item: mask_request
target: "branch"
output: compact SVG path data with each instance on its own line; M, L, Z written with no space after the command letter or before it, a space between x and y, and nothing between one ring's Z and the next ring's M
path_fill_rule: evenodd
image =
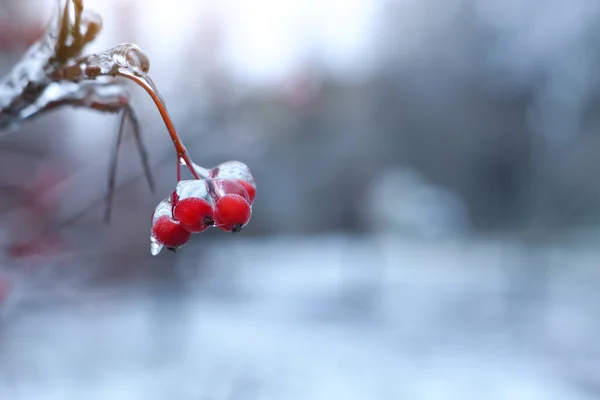
M32 45L22 58L0 82L0 130L13 131L21 123L54 108L58 105L78 103L86 89L73 84L68 79L61 82L53 77L55 71L73 59L80 56L86 45L93 41L101 29L102 23L101 18L98 14L90 12L84 12L82 0L57 0L58 6L44 36ZM71 6L74 10L74 19L69 18Z
M88 108L103 112L115 113L122 112L122 121L117 142L110 165L107 201L107 220L110 216L110 210L115 184L116 165L122 139L125 119L129 118L132 124L133 135L150 189L154 191L154 185L148 162L147 152L143 143L136 116L131 106L128 92L115 79L118 71L136 71L147 72L149 68L148 58L138 47L132 44L121 45L104 52L83 57L82 53L85 47L96 38L101 30L102 22L100 15L83 9L83 0L57 0L57 8L44 36L34 43L6 77L0 81L0 131L12 132L24 122L57 108L67 106Z

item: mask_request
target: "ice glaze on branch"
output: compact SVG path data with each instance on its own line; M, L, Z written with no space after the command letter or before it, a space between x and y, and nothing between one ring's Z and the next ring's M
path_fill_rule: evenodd
M153 192L154 186L146 149L143 143L136 117L130 102L130 95L121 84L114 79L115 75L111 69L116 65L120 67L130 67L147 73L150 63L141 49L132 44L121 45L100 54L83 57L82 53L85 47L97 37L102 27L102 20L99 14L85 10L83 6L83 0L57 0L57 7L45 34L29 48L22 58L0 82L0 131L9 132L16 130L22 123L59 107L67 106L88 108L103 112L114 113L122 112L118 143L112 157L113 163L117 159L126 119L130 119L134 137L147 181ZM107 200L107 216L110 216L110 201L114 190L116 165L110 167ZM104 76L108 78L104 80L96 79Z
M84 12L82 0L57 0L58 6L45 34L29 48L22 58L0 82L0 130L11 130L24 121L40 114L59 105L73 105L77 106L86 89L56 81L52 77L53 73L71 59L80 56L86 45L93 41L101 29L102 21L98 14L90 12ZM74 10L74 19L69 18L71 6Z

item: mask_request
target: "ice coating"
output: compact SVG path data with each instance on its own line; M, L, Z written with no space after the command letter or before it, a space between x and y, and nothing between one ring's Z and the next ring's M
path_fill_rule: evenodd
M159 242L152 236L151 235L150 241L151 239L150 252L151 250L151 255L154 256L158 255L161 251L163 249L164 245Z
M211 193L215 201L224 196L228 194L236 194L242 196L249 204L251 203L249 194L248 193L244 186L239 183L237 179L230 179L218 178L216 179L210 179L206 180L207 184L212 188Z
M81 31L85 38L85 42L89 43L93 41L97 37L103 26L103 22L102 18L100 14L96 12L88 10L83 10L81 17Z
M177 199L189 198L190 197L195 197L203 199L212 204L214 203L206 180L198 180L194 179L192 180L188 180L180 181L177 186L175 192L177 196Z
M248 166L240 161L227 161L215 167L211 170L211 175L215 178L221 178L238 179L243 180L249 183L254 186L256 185L254 178Z
M152 216L152 228L150 238L150 251L153 256L157 256L165 245L161 242L174 243L171 239L167 239L157 232L155 235L155 229L159 229L158 225L165 222L163 218L167 217L171 219L171 223L178 224L187 235L203 232L210 227L218 227L229 232L237 232L250 221L252 200L245 180L241 179L236 174L237 178L216 178L183 180L178 183L175 190L170 196L159 203ZM183 199L202 199L207 203L185 200ZM168 249L173 250L181 245L174 245ZM222 222L218 224L213 218L218 218ZM212 213L218 210L219 217ZM189 240L191 236L186 236L185 241ZM239 172L239 165L234 169ZM210 218L210 223L207 222L206 218ZM179 230L175 235L182 234Z
M152 227L160 217L165 216L172 216L172 205L169 199L164 199L159 203L154 212L152 216ZM150 242L151 242L150 248L152 256L155 256L159 254L164 246L154 236L151 228Z
M152 222L154 223L162 216L172 216L172 204L169 198L162 200L158 205L155 210L152 217Z
M145 77L145 74L149 71L150 65L148 56L144 53L140 47L132 43L123 43L107 50L74 60L54 72L53 77L57 79L66 79L73 80L94 79L100 76L117 76L124 72L128 72L141 77Z
M202 167L194 163L192 163L192 168L194 169L201 179L206 179L211 178L213 177L212 170ZM187 164L183 158L180 158L180 165L185 166L187 166Z

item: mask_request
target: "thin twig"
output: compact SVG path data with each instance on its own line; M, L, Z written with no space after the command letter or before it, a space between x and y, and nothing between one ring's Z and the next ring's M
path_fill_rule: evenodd
M105 222L110 222L113 200L116 184L116 175L118 160L124 134L125 126L127 119L131 122L134 141L138 150L143 168L145 177L152 193L155 191L155 187L153 178L149 164L148 154L142 139L139 126L139 122L132 107L128 105L123 110L120 123L119 131L116 144L112 151L110 165L108 186L106 203Z
M149 186L151 192L155 192L155 186L150 166L148 152L144 144L142 137L138 119L132 107L128 105L125 109L132 126L132 132L134 139L140 158L146 179Z
M147 76L143 79L130 71L119 70L118 75L130 79L140 86L145 89L152 99L157 107L161 115L169 133L176 150L179 163L179 158L183 159L188 167L192 175L196 179L201 179L193 167L193 163L188 154L186 149L181 140L173 124L165 105L165 103L152 81Z
M111 215L112 209L112 204L114 195L116 180L116 174L118 163L118 158L124 134L126 120L127 118L127 109L124 109L121 117L120 126L116 142L112 152L111 153L111 158L109 170L109 175L106 204L105 222L110 222Z

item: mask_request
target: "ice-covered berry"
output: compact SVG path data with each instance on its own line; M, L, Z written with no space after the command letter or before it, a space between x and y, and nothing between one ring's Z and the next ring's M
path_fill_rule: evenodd
M225 179L220 178L216 179L212 179L206 180L207 186L214 200L217 201L222 197L229 194L236 194L243 197L248 203L251 203L249 193L241 182L235 179Z
M173 210L173 218L181 223L184 228L190 232L195 233L199 233L206 230L214 224L213 213L213 205L204 199L196 197L187 197L189 198L180 199L174 207Z
M185 245L189 240L192 234L187 230L177 221L175 221L171 216L160 216L154 223L152 232L155 239L156 238L158 242L168 247L175 248Z
M251 205L254 201L256 193L256 186L253 184L249 182L244 180L238 179L238 183L242 185L246 191L248 195L249 199L249 202Z
M256 193L256 184L253 176L247 165L239 161L227 161L211 169L211 176L214 178L221 178L237 180L245 189L248 194L250 204L253 204Z
M210 193L208 186L205 180L189 180L179 182L173 196L174 199L173 214L174 219L178 221L189 231L193 233L198 233L204 231L214 224L213 215L214 200Z
M214 214L215 222L215 226L219 227L222 230L229 232L239 232L249 221L251 217L251 207L246 198L238 194L226 194L216 201Z
M172 213L172 206L171 202L167 200L163 200L158 206L155 211L152 219L151 240L151 253L156 256L161 250L165 246L171 249L176 249L186 244L191 239L191 233L183 227L181 223L173 218Z

